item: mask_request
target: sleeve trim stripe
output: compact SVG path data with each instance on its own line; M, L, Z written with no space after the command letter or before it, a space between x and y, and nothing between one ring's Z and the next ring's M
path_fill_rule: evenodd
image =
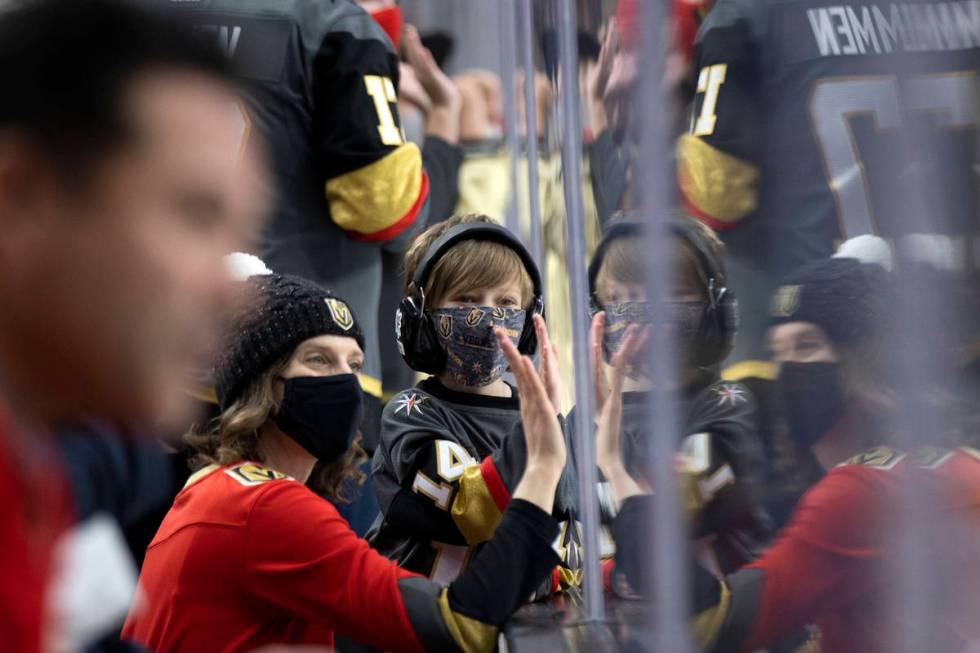
M413 222L428 195L428 179L422 167L421 154L417 146L411 142L398 146L376 161L328 180L325 185L325 191L333 221L352 236L370 239L378 239L387 234L398 234Z
M415 202L407 213L395 223L389 227L381 231L370 234L362 234L354 232L348 232L353 239L363 241L382 241L389 240L398 236L414 223L428 197L429 189L429 179L427 174L423 170L421 188L418 196Z
M510 502L511 497L490 456L487 456L480 465L481 473L491 496L498 509L503 512Z
M685 193L681 190L682 203L686 212L715 231L726 231L732 229L739 224L736 222L727 222L715 219L700 209L689 199Z
M613 582L612 580L615 569L615 559L609 558L600 562L600 569L603 586L606 591L611 592L613 591Z
M704 220L712 220L709 226L719 223L729 228L756 210L758 205L758 182L761 174L756 166L714 147L701 138L688 134L681 136L677 144L678 173L677 177L685 204Z
M451 510L452 519L468 544L472 545L487 541L493 534L502 516L503 511L498 509L483 477L477 466L469 466L458 479L457 491Z
M723 380L730 381L740 381L747 378L758 378L766 380L775 380L777 377L777 369L775 365L769 361L755 360L744 360L729 366L723 370L721 376Z
M720 590L720 595L718 604L699 613L693 620L692 625L697 645L699 650L707 650L716 643L728 616L731 603L731 591L725 582L719 580Z
M438 604L445 623L449 631L456 643L464 653L491 653L496 646L498 629L491 625L467 616L453 610L450 604L448 596L448 589L443 589L438 599Z

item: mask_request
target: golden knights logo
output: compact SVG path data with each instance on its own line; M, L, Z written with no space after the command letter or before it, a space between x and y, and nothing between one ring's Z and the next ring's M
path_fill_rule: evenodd
M326 298L325 301L330 311L332 319L339 327L345 331L350 330L354 323L353 316L348 306L341 300L334 298Z
M252 463L245 463L226 469L226 473L243 485L252 485L277 480L291 478L286 475L258 464Z
M494 307L492 311L492 315L495 319L504 320L506 317L506 312L503 308L499 307Z
M486 314L485 311L481 310L477 308L473 308L467 316L466 321L467 326L474 327L478 325Z
M792 316L799 307L800 301L801 285L786 285L777 289L773 297L770 311L773 317L783 318Z
M452 315L440 315L438 325L439 334L444 338L447 339L452 335Z

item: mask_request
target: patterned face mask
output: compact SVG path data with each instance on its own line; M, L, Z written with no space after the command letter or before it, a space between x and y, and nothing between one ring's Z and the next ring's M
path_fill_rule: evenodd
M503 353L493 333L494 326L505 330L516 346L519 340L525 323L526 315L525 310L483 306L446 309L436 309L428 311L429 317L447 353L446 371L456 383L473 387L485 386L500 378L505 370L505 361Z
M701 320L705 307L705 302L701 300L692 301L668 301L664 303L664 315L658 319L654 317L653 308L650 302L627 302L605 305L605 330L603 342L604 353L608 361L620 347L629 325L634 324L642 326L659 324L672 326L676 339L686 347L693 346L700 331Z

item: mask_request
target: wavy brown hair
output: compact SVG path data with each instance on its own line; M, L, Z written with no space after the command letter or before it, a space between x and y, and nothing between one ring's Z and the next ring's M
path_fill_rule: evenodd
M196 452L189 463L194 470L210 464L225 465L243 461L265 462L259 447L263 427L269 421L276 405L272 384L286 368L290 359L288 355L277 362L247 387L240 398L209 423L201 427L194 425L184 436L184 442ZM360 467L368 457L360 445L359 434L347 451L339 460L329 463L318 462L307 484L311 489L335 502L348 503L356 497L349 495L349 490L362 484L366 478Z

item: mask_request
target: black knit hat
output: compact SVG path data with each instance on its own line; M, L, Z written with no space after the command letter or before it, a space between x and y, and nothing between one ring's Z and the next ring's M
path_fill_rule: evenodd
M810 263L790 275L774 293L770 308L772 324L802 321L814 323L823 329L834 344L858 344L872 335L881 323L885 301L887 272L877 264L863 263L857 259L833 257Z
M363 351L364 341L361 329L348 304L314 282L292 275L269 274L249 277L247 281L247 291L255 296L248 309L235 319L225 343L224 353L214 367L215 388L221 410L225 410L238 399L252 381L268 370L271 365L287 355L298 345L309 338L329 334L353 337Z

